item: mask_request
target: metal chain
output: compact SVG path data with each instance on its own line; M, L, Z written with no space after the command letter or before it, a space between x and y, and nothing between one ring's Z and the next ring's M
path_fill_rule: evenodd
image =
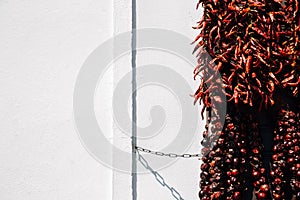
M140 147L136 146L135 147L135 148L137 151L146 153L151 154L158 156L173 158L198 158L202 157L202 154L184 154L166 153L158 151L155 151ZM210 124L211 119L211 110L210 108L206 108L206 123L207 125Z
M136 146L135 148L137 151L146 153L151 154L158 156L173 158L198 158L203 156L200 154L180 154L170 153L166 153L158 151L155 151L151 150Z
M171 187L159 173L149 166L149 165L146 159L139 154L139 152L137 152L139 162L147 169L151 172L157 181L160 185L167 188L171 193L173 197L177 200L184 200L180 193L173 187Z

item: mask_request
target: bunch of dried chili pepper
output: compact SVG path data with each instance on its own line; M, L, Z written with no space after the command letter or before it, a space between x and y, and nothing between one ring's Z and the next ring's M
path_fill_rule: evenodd
M222 78L223 84L228 98L228 102L233 101L237 104L240 103L252 105L257 101L261 103L257 104L260 111L264 105L266 107L274 104L273 92L277 88L286 88L292 91L292 96L297 96L300 83L300 59L299 38L300 34L298 1L293 0L282 3L276 0L262 1L243 1L229 0L225 1L209 0L200 0L198 5L203 4L204 10L204 14L195 29L200 29L200 33L194 40L196 44L195 50L199 59L194 71L195 77L201 75L201 82L199 88L195 94L195 100L204 99L208 92L212 92L216 88L215 81L219 73Z
M249 170L246 174L252 177L247 177L250 183L247 185L253 184L254 189L255 193L257 199L265 199L270 197L270 187L268 183L267 176L267 171L263 164L262 160L263 154L263 146L261 140L256 113L249 113L246 115L244 114L242 119L243 123L241 124L245 127L243 130L247 136L247 141L246 139L248 153L246 159L246 163L250 166L246 169ZM249 192L253 192L249 190L248 194L249 196ZM248 190L249 188L245 188Z
M298 200L300 197L300 158L299 154L300 150L300 118L299 112L295 112L287 103L279 111L277 117L277 125L274 131L274 147L272 159L271 183L272 191L272 195L274 199L290 199L294 192ZM285 191L291 191L288 193Z
M199 195L200 199L244 199L248 194L252 192L251 188L246 188L246 183L249 179L253 179L250 184L255 188L255 192L257 199L263 199L268 196L268 193L270 189L267 183L266 169L264 168L261 160L263 147L261 141L258 129L258 124L255 113L249 113L247 115L234 107L236 106L230 105L227 110L224 126L221 132L218 126L221 126L219 118L213 119L206 124L206 128L203 134L203 139L201 143L204 147L202 150L203 155L202 159L200 181L200 190ZM249 174L254 177L246 176Z
M226 143L226 147L234 145L237 151L247 151L246 155L240 154L234 158L251 162L247 170L251 170L257 199L267 199L270 191L265 170L262 165L261 158L261 152L263 148L255 120L255 115L246 116L247 120L233 120L232 109L239 113L239 109L245 105L261 111L277 104L275 96L276 90L285 90L290 96L298 98L300 83L300 56L299 39L300 35L299 4L297 0L282 1L278 0L245 1L237 0L198 0L197 9L201 3L204 9L204 14L195 29L200 29L200 33L195 39L196 46L194 52L197 52L198 63L194 71L195 79L199 74L201 78L199 87L195 94L195 102L203 102L202 116L205 109L217 107L214 103L220 103L220 97L216 96L221 88L225 91L227 107L231 112L225 115L230 118L225 120L224 129L215 147L209 148L204 146L204 150L214 152ZM207 170L214 158L203 156L202 172L199 196L203 199L216 199L220 197L224 199L241 199L243 193L248 188L239 188L228 185L236 177L224 175L226 168L219 166L218 176L214 177ZM219 160L226 160L230 170L234 168L234 160L227 159L228 151L223 149L218 156ZM298 156L292 162L292 170L297 178L300 169ZM233 133L228 129L233 126L239 129L238 138L232 141L228 140ZM294 184L294 189L299 196L299 179L295 179ZM275 192L272 187L272 198L281 192ZM247 146L241 145L241 141L247 142ZM241 167L238 174L242 173L245 168ZM224 182L228 182L226 191L222 186L226 185ZM238 179L239 183L243 183L244 179ZM299 137L292 140L298 143ZM222 85L218 79L219 75L222 80ZM211 101L211 99L219 99L219 101ZM220 183L221 178L216 177L223 177L223 182ZM252 125L246 126L246 121ZM274 176L274 170L271 175ZM277 136L275 133L275 141Z
M238 200L242 197L243 187L245 180L244 174L245 166L245 161L246 151L244 147L246 143L245 139L246 135L241 132L241 128L234 124L239 124L240 120L238 114L233 110L226 114L225 125L223 131L217 131L220 125L220 121L216 118L212 118L206 126L206 128L203 134L203 139L201 143L204 147L202 150L203 155L202 159L200 179L201 177L199 197L206 200L215 199L234 199Z

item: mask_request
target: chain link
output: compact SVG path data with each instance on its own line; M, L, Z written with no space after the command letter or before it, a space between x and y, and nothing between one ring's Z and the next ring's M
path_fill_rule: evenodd
M203 156L200 154L180 154L170 153L166 153L158 151L155 151L151 150L136 146L135 148L137 151L146 153L151 154L158 156L173 158L198 158Z
M202 154L184 154L166 153L158 151L155 151L140 147L136 146L135 147L135 148L137 151L146 153L151 154L158 156L173 158L201 158L202 156ZM212 108L208 107L206 109L206 124L210 124L211 118L211 109Z
M158 183L163 187L168 188L168 189L171 193L172 196L177 200L184 200L184 199L181 195L175 188L170 186L165 180L162 175L161 175L156 171L152 168L150 167L146 159L141 155L137 152L138 159L141 164L152 173Z

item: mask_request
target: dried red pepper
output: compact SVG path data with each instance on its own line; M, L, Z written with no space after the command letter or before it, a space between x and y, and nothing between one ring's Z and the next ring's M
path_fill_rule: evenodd
M198 0L197 8L202 4L204 11L202 18L194 29L199 29L200 33L195 39L196 46L194 51L198 58L198 64L195 69L194 78L201 75L200 85L195 94L195 102L203 102L202 117L206 108L210 110L217 106L210 99L215 98L214 94L220 92L220 85L216 84L217 72L223 80L222 86L227 96L226 103L229 111L223 129L220 134L216 134L219 138L214 147L207 146L211 141L208 130L204 131L202 143L204 147L200 189L199 195L201 199L242 199L247 188L241 188L236 185L241 184L246 180L238 176L246 169L242 168L235 171L235 160L227 157L235 158L241 161L246 160L251 163L250 171L254 180L255 191L257 199L267 199L271 189L272 198L282 199L284 195L281 189L283 181L280 165L275 164L279 158L281 163L289 163L290 171L294 175L293 186L295 195L300 198L299 184L300 166L300 158L291 156L299 152L300 141L299 132L295 127L300 126L299 113L292 115L290 111L285 118L278 118L279 127L275 130L274 141L284 141L278 130L287 126L286 131L290 132L293 137L286 140L292 140L295 145L291 148L290 143L276 143L274 147L273 170L271 174L272 180L272 190L267 183L266 171L261 164L262 157L261 152L263 148L255 119L255 115L249 114L245 116L239 114L239 109L244 106L252 107L259 112L272 106L283 107L282 102L278 102L275 95L278 90L283 90L294 98L299 98L300 76L300 49L299 45L300 29L300 23L299 4L298 0L264 0L256 1L226 0L222 1L214 0ZM282 156L288 149L290 157L282 160ZM213 125L221 122L217 120L213 120L207 123ZM236 114L240 116L245 120L235 119ZM236 131L227 131L234 127ZM224 167L224 162L230 167ZM288 120L295 120L296 124ZM228 149L228 145L235 146ZM237 156L235 152L241 152ZM238 136L235 140L233 135ZM242 167L244 163L240 163Z

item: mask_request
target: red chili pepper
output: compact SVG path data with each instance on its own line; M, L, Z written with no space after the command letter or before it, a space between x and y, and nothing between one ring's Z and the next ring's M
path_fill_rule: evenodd
M292 73L292 75L287 78L285 78L282 82L281 80L281 84L287 83L289 81L293 79L294 79L294 75Z
M269 76L275 81L275 84L279 84L279 82L275 76L272 72L269 72Z
M277 74L281 72L283 68L283 65L281 61L279 64L279 69L273 74Z
M252 63L252 57L250 54L247 59L246 66L246 72L248 75L250 71L250 67Z
M287 85L294 87L299 86L300 82L300 76L297 81L298 82L291 83L287 83Z
M260 29L257 27L251 27L252 29L253 30L260 35L267 39L269 39L269 35L268 37L265 32L264 32Z

